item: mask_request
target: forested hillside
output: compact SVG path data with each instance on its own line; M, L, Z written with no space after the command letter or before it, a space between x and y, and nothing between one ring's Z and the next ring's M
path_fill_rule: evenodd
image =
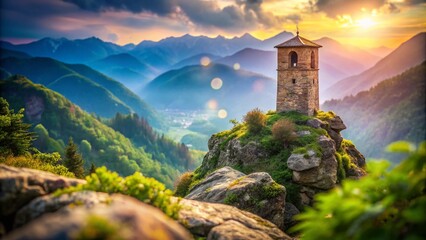
M156 127L160 127L162 123L155 111L148 106L141 98L129 90L122 84L82 64L68 64L49 58L44 58L36 57L34 58L3 58L1 62L0 67L12 74L21 74L26 76L36 83L40 83L51 89L60 93L81 107L87 112L94 113L103 117L113 117L118 112L126 114L135 112L147 119L152 124Z
M418 143L426 139L426 61L420 65L410 69L401 74L382 82L375 87L367 91L360 92L355 96L346 97L342 100L333 100L325 102L322 107L325 110L331 110L340 115L349 128L343 133L345 137L353 141L363 154L369 157L379 158L383 157L395 159L395 155L383 155L384 149L389 143L399 140L405 140Z
M42 151L52 152L57 151L63 154L64 148L70 136L79 146L84 159L87 170L92 162L97 166L105 166L109 169L116 171L125 176L132 174L137 170L148 176L153 177L171 187L174 180L180 173L194 167L195 164L190 156L186 147L180 144L174 143L167 139L156 134L145 120L136 115L128 116L117 115L110 124L119 131L115 131L68 100L61 95L39 84L35 84L22 76L13 76L8 79L0 81L0 95L8 100L11 108L17 110L25 107L25 119L34 125L34 131L39 135L34 145ZM131 127L134 135L127 135L135 140L135 144L121 133L128 134L126 127ZM127 118L130 122L126 123Z

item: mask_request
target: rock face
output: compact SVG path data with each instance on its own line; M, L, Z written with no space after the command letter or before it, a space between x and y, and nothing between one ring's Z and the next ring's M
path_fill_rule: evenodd
M288 161L293 160L290 162L288 162L288 167L293 170L293 181L304 186L308 186L326 190L334 187L337 181L337 161L334 154L336 151L334 147L334 141L324 136L320 136L318 142L322 150L322 158L315 157L310 154L308 158L293 156L294 154L291 155Z
M280 177L287 177L287 170L290 170L291 177L290 184L295 184L297 188L294 187L290 189L299 189L299 194L293 198L295 206L309 205L313 202L313 198L316 193L330 189L336 186L339 182L338 176L343 176L337 172L344 168L339 167L341 157L347 154L350 159L350 164L349 169L344 169L346 177L353 178L358 178L365 175L365 158L357 149L348 142L343 143L343 139L339 132L347 128L339 116L335 115L328 119L322 120L315 118L311 118L307 120L295 120L295 122L300 128L295 132L299 140L303 138L305 142L310 142L305 146L296 146L284 145L283 147L289 149L289 155L282 154L282 150L274 150L270 151L271 145L265 145L269 141L264 135L258 137L262 139L250 138L240 139L231 135L221 134L213 135L209 141L209 151L204 158L201 167L196 171L206 174L224 166L237 167L251 171L255 171L259 164L268 164L268 160L274 159L276 165L283 167ZM216 199L207 199L214 195L211 193L201 198L204 201L216 201L221 202ZM286 163L281 165L276 164L277 160ZM218 199L223 199L223 195L215 195ZM300 151L295 151L298 147L302 147ZM280 155L273 155L280 151ZM223 178L223 182L230 181ZM197 191L201 191L201 189L192 189ZM242 130L237 130L239 135ZM286 181L280 184L286 185ZM291 194L296 194L293 190ZM269 168L268 171L274 171ZM206 191L208 187L202 190Z
M233 166L237 165L244 166L250 165L250 164L268 156L267 152L263 149L259 143L253 141L243 145L241 143L238 139L234 139L230 140L226 145L225 143L225 139L214 137L209 139L208 147L209 145L209 152L205 156L201 168L206 169L215 169L226 166Z
M6 230L10 230L14 215L18 210L33 199L53 192L58 189L76 185L85 181L81 180L62 177L46 172L31 169L17 168L11 167L1 164L0 167L0 219Z
M121 239L156 239L160 240L165 239L182 239L180 240L192 239L192 236L184 228L174 221L163 214L160 210L156 208L141 202L133 198L117 194L110 195L106 193L86 192L79 192L59 197L54 197L50 196L37 199L22 211L22 216L29 216L34 212L39 214L54 208L59 208L59 210L53 213L44 215L24 226L10 233L5 239L72 239L79 238L81 239L97 237L101 239L107 237L110 239L120 238Z
M292 239L272 223L248 212L242 211L234 207L226 205L214 203L209 203L185 199L182 199L181 204L183 206L179 213L179 217L178 221L196 236L206 236L208 240L219 239Z
M203 181L194 186L185 198L207 202L223 203L234 206L240 209L251 212L276 224L279 228L284 229L284 217L286 189L274 181L268 173L262 172L258 172L246 175L229 167L223 167L206 176Z

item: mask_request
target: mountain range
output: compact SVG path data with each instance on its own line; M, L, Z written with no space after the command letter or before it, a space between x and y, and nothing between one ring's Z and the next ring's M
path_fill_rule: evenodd
M229 118L239 118L250 109L257 107L267 110L274 108L275 98L276 80L257 74L243 70L237 70L226 65L213 63L207 66L195 65L184 67L180 69L168 71L152 81L139 93L145 96L145 100L150 104L157 108L162 109L170 108L175 109L197 110L204 109L225 109L228 113ZM218 77L220 82L214 90L212 80ZM209 103L211 108L208 107Z
M426 60L426 32L421 32L402 44L372 67L365 71L357 75L343 79L334 84L324 91L324 96L323 100L330 99L339 99L350 95L354 95L363 90L367 90L387 78L392 77L403 72L408 69L421 63Z
M35 82L43 85L62 94L88 112L96 114L103 117L112 117L118 112L126 114L135 112L147 119L152 124L157 127L161 126L161 121L156 112L149 106L138 96L128 89L122 84L82 64L68 64L49 58L42 57L26 58L18 58L9 57L1 59L0 68L9 75L16 74L24 75L30 78Z
M345 97L344 99L327 101L322 105L322 110L331 110L340 115L347 125L347 129L341 133L347 138L353 141L363 154L370 158L382 158L391 159L397 163L397 159L394 154L383 154L386 146L392 142L402 140L418 143L426 139L426 61L421 64L412 68L396 76L381 82L376 86L367 91L360 92L354 96Z

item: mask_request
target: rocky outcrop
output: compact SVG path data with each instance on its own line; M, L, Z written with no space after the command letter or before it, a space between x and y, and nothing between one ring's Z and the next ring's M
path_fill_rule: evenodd
M207 170L215 169L226 166L247 166L261 159L268 157L268 153L263 149L259 143L252 141L247 143L243 145L238 139L233 139L229 141L220 137L212 136L209 140L208 147L209 145L209 152L205 156L203 160L203 164L200 168Z
M42 171L30 169L9 167L0 163L0 221L7 232L11 229L15 213L26 204L35 198L49 194L59 189L85 182L83 180L61 177L54 174Z
M301 185L306 186L313 187L326 190L334 187L337 181L337 166L338 164L335 155L336 150L335 149L333 140L330 139L324 136L320 136L318 142L322 150L322 157L320 158L316 157L315 154L308 154L306 159L304 156L296 158L295 154L292 154L289 159L291 159L293 164L288 163L288 167L293 171L293 181Z
M223 167L206 176L203 180L192 188L190 192L185 198L207 202L223 203L234 206L242 210L251 212L276 224L279 228L284 229L284 216L286 189L274 181L268 173L262 172L258 172L246 175L229 167Z
M37 191L39 194L21 207L16 207L9 219L1 218L2 224L7 220L11 228L16 228L3 237L0 231L1 239L73 239L77 238L86 239L90 238L129 239L193 239L193 236L209 239L292 239L272 223L256 215L231 206L184 199L180 201L181 209L177 221L171 219L158 209L137 200L128 196L89 191L83 191L64 194L52 194L51 192L62 187L84 182L85 181L65 178L37 170L15 168L2 165L0 175L0 197L6 197L9 202L19 202L21 197L29 198L25 193L29 186L38 186L44 190ZM253 177L253 179L265 179L262 177ZM180 200L174 197L173 202ZM57 182L62 184L52 184Z
M49 196L34 200L34 202L21 211L21 216L31 216L33 212L39 214L58 208L56 212L44 215L16 230L7 235L5 239L80 239L97 238L102 239L106 237L110 239L154 239L163 240L182 239L180 240L192 239L192 237L186 229L165 215L158 209L127 196L116 194L111 195L106 193L86 192L79 192L68 194L58 197Z
M180 203L183 206L179 213L179 217L178 221L196 236L207 237L208 240L212 239L292 239L272 223L254 214L244 211L242 211L234 207L226 205L214 203L210 203L191 200L186 199L182 199Z

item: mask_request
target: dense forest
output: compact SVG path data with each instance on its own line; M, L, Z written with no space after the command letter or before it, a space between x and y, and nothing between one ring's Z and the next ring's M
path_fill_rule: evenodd
M32 83L29 79L22 76L14 76L0 82L0 94L9 102L11 109L18 110L25 107L25 121L33 124L33 130L37 136L34 146L43 152L58 152L64 156L66 144L70 137L77 143L84 160L85 169L89 169L92 163L96 166L104 166L124 176L130 175L137 171L142 172L145 176L153 177L164 183L169 187L172 187L174 179L182 172L195 167L195 163L186 146L176 143L158 134L148 125L147 121L135 115L117 115L109 122L112 128L103 123L100 119L85 112L65 98L59 94L41 85Z
M407 140L418 144L426 138L426 98L425 94L426 88L426 61L419 66L412 68L401 74L380 83L368 91L361 92L354 96L350 96L340 100L333 100L325 102L322 107L325 110L331 110L340 115L349 128L343 133L346 138L351 139L366 157L381 158L388 158L396 162L397 159L395 154L386 154L383 149L390 143L399 140Z

